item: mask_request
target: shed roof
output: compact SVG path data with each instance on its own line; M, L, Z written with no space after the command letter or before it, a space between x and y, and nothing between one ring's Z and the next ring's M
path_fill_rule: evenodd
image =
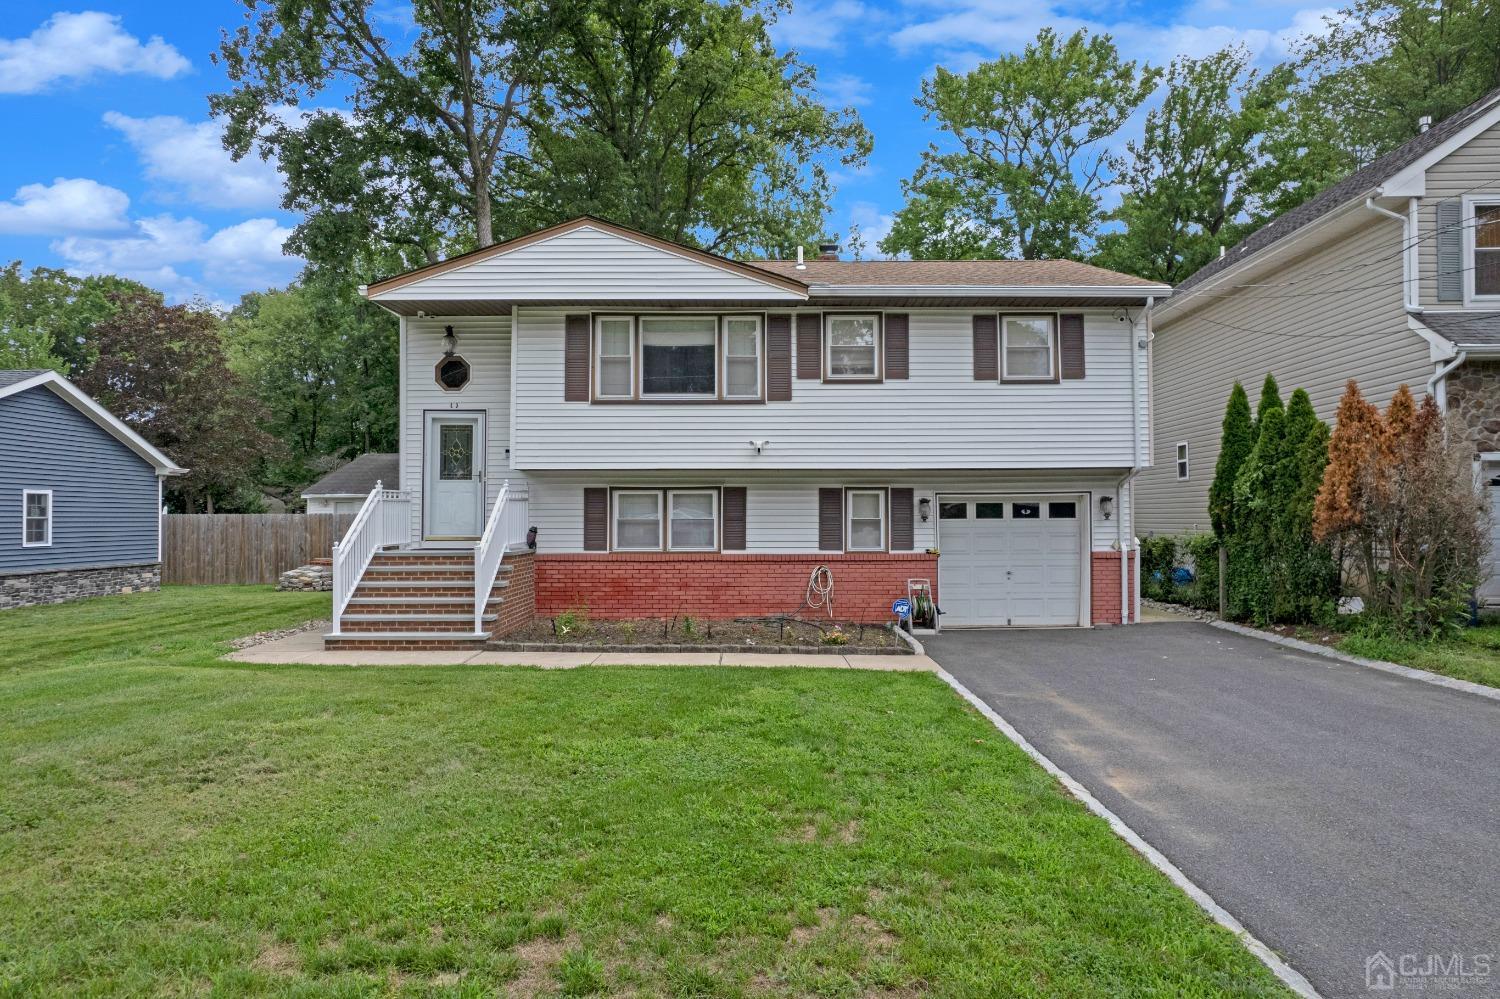
M399 474L399 454L367 453L359 456L335 469L302 491L302 497L337 495L366 495L380 482L395 489Z

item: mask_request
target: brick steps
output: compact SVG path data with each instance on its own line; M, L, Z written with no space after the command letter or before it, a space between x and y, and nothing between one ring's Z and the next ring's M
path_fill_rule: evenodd
M334 651L346 650L417 651L482 650L490 632L459 631L416 633L399 631L395 632L358 632L324 636L325 649Z
M474 552L466 549L381 551L373 557L340 619L340 634L324 636L326 649L444 650L478 648L493 634L489 628L497 621L504 596L492 591L480 624L487 630L474 630ZM494 591L504 588L509 567L502 567Z

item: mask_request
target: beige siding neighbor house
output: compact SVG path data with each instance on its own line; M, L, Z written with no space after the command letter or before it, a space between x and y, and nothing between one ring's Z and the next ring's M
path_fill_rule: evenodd
M930 582L945 625L1086 626L1134 619L1132 478L1150 458L1146 316L1168 287L1072 261L843 261L833 252L814 260L733 261L591 218L582 218L369 286L367 298L401 317L400 479L368 497L335 558L335 645L474 643L512 630L531 615L586 609L593 617L736 618L803 612L811 583L831 579L836 616L860 622L888 622L910 579Z
M1402 383L1462 416L1473 442L1477 472L1500 484L1500 472L1500 94L1498 90L1262 228L1186 281L1152 313L1153 463L1138 479L1139 528L1149 534L1183 534L1208 531L1207 496L1218 455L1220 424L1232 383L1243 382L1253 404L1266 373L1274 374L1284 394L1305 387L1322 419L1331 420L1347 381L1355 379L1366 396L1382 406ZM1500 603L1500 586L1491 580L1481 592L1487 601Z

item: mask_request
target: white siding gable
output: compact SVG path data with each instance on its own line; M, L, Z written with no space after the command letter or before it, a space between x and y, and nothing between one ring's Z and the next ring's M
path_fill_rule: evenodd
M448 269L371 296L374 301L423 300L623 301L676 300L742 300L796 302L806 297L781 285L615 233L584 225L545 239Z

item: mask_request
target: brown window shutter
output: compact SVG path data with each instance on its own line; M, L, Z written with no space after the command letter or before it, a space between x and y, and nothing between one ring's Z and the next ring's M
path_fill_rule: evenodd
M591 488L584 488L584 531L583 546L585 551L607 551L609 532L609 490L605 488Z
M721 501L722 519L722 533L721 548L726 551L744 551L746 545L747 488L743 487L723 487Z
M843 532L844 496L842 488L819 488L818 493L818 546L820 551L843 551Z
M791 344L791 318L787 315L772 315L767 318L766 337L766 360L767 400L773 402L790 401L792 397Z
M974 315L973 320L973 376L975 380L999 380L997 317L993 315Z
M885 319L885 378L896 380L904 380L909 378L909 316L905 314L886 314Z
M910 488L893 488L889 490L891 546L892 551L911 551L914 546L914 490Z
M1059 317L1060 367L1061 379L1083 379L1085 375L1085 349L1084 316L1080 314L1064 314Z
M820 314L798 314L797 319L797 379L821 379L822 345L822 318Z
M590 402L590 320L588 315L567 315L565 319L565 401L576 402Z

